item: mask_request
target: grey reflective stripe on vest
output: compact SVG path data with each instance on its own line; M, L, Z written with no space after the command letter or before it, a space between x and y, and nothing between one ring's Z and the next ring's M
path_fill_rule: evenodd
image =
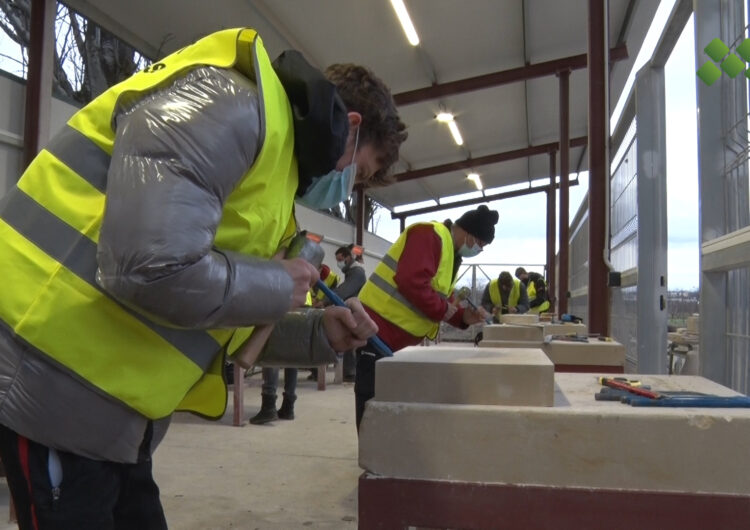
M398 262L390 256L386 254L381 262L393 271L394 275L397 271ZM442 293L435 291L438 296L443 299L447 299L447 296ZM414 310L421 314L421 313L418 309L414 308Z
M110 163L111 157L90 139L69 125L65 125L63 129L57 134L45 148L68 167L100 191L105 193L107 181L107 173Z
M378 272L373 272L369 278L369 281L387 294L387 295L396 300L406 307L411 311L421 317L428 320L432 320L416 307L401 294L396 287L392 286L383 278L376 273ZM390 256L386 254L382 259L381 263L385 265L395 273L397 268L397 261Z
M387 253L382 259L382 263L392 270L394 274L398 271L397 270L398 262L393 258L389 255Z
M0 217L28 240L90 285L107 294L95 281L97 268L96 253L96 244L47 210L21 190L14 188L0 202ZM122 309L140 321L176 348L203 370L207 370L221 346L211 335L203 331L177 329L159 325L121 304Z
M391 285L381 277L374 273L370 276L369 281L386 293L387 295L401 303L414 313L423 318L431 321L431 319L425 315L409 301L401 295L397 288Z

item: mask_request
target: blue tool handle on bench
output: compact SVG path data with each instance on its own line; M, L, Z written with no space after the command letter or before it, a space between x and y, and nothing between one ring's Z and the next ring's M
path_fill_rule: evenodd
M324 293L335 306L347 307L343 300L330 289L322 280L318 279L315 286ZM368 339L368 344L382 355L388 357L393 356L393 352L376 334Z
M646 397L633 396L628 398L629 405L637 407L669 407L722 408L750 408L750 397L744 396L693 396L665 397L658 399L654 399Z

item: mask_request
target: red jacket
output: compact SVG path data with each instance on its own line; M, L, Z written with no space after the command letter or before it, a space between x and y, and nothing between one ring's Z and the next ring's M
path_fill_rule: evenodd
M400 293L426 316L437 322L441 321L449 303L432 288L431 283L437 272L441 257L442 243L432 226L421 225L410 229L398 265L394 279ZM407 346L419 344L423 338L415 336L386 320L365 305L366 311L379 327L378 336L395 352ZM448 322L454 326L462 328L468 327L463 323L463 308L459 306L457 311Z

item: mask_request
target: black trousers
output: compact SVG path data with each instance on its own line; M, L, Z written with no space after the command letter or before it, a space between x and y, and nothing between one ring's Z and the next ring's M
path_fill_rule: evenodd
M366 346L355 351L357 356L355 383L355 403L356 425L358 432L367 401L374 397L375 389L375 364L379 356L377 353L369 351Z
M342 369L343 377L347 379L355 378L356 368L356 354L354 350L350 350L343 353L343 364Z
M148 449L151 439L151 424L149 424L141 450L141 461L135 464L125 464L95 460L57 450L62 479L56 489L51 483L50 449L22 436L0 424L0 456L3 462L21 530L167 530L167 525L159 497L159 490L152 477L152 464Z

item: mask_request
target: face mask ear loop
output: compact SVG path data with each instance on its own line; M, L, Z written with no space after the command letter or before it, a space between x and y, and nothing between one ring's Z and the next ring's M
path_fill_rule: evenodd
M357 149L358 147L359 131L360 129L358 124L357 129L355 135L355 143L354 150L352 158L350 165L354 164L356 156Z

